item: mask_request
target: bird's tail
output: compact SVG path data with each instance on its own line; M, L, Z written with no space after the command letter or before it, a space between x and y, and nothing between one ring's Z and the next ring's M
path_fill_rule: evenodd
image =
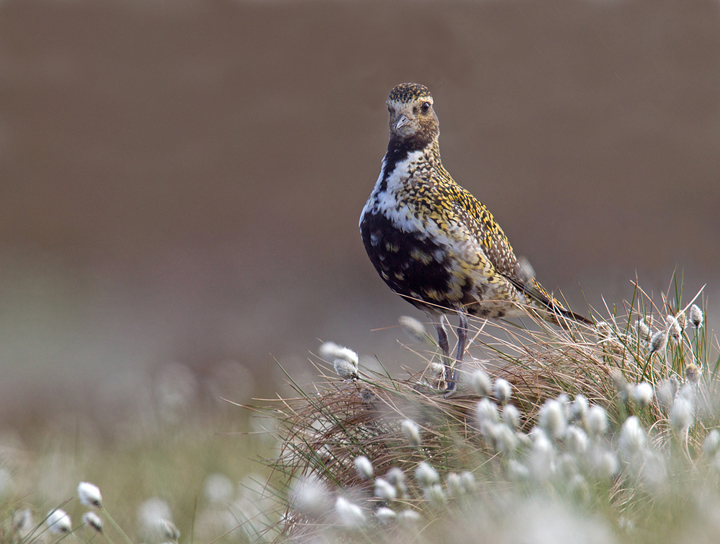
M528 281L523 283L514 281L512 283L529 299L533 302L535 307L539 308L541 315L545 320L560 326L561 328L569 329L571 323L578 323L586 325L594 325L593 321L581 315L567 309L556 299L551 295L533 278Z

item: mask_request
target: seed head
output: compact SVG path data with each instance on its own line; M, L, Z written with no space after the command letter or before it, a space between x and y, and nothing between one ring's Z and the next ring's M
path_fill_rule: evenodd
M490 379L486 372L482 370L476 370L471 377L471 384L480 397L485 397L489 396L492 389L492 384Z
M635 386L632 390L632 397L635 402L640 408L644 408L649 405L652 401L653 397L653 388L649 383L645 382L641 382Z
M578 427L573 425L568 428L566 434L566 441L570 450L576 455L583 455L587 450L589 441L586 433Z
M701 374L700 370L695 364L691 363L686 366L685 371L685 376L687 381L692 384L698 384L700 380Z
M507 467L508 477L509 480L520 483L527 482L530 478L530 472L528 468L523 464L515 460L510 460Z
M71 529L72 524L70 516L62 509L56 509L49 512L46 519L46 523L51 534L55 535L68 533Z
M668 335L667 330L659 330L652 335L650 342L650 349L649 356L657 352L665 350L667 345Z
M495 425L493 434L497 450L506 455L510 455L517 449L518 441L514 430L504 424Z
M703 450L704 454L708 457L713 457L717 453L720 448L720 432L716 429L712 429L707 435L703 443Z
M390 502L396 499L397 493L395 487L383 478L376 478L375 480L374 495L380 499L386 502Z
M335 504L335 511L342 525L349 528L358 528L364 526L366 519L363 510L358 506L349 502L343 497L338 497Z
M102 497L98 487L91 483L85 482L81 482L78 486L77 491L80 502L84 505L96 508L102 508Z
M357 353L350 349L331 342L325 342L320 347L319 352L322 358L328 361L339 359L345 360L357 369L359 363L359 359Z
M684 433L694 422L694 407L691 401L681 396L678 396L673 404L670 414L670 422L673 429L676 433Z
M667 336L677 343L679 343L681 338L682 329L677 319L673 316L667 316L666 320L667 328Z
M475 491L476 487L476 482L475 478L472 473L468 471L463 471L460 475L461 482L465 493L471 494Z
M481 424L486 423L495 423L499 420L497 405L488 399L483 397L478 403L476 409L476 414L478 419Z
M591 437L596 437L603 434L607 431L607 415L605 410L601 406L593 405L588 410L586 421L586 430Z
M397 513L390 508L386 507L379 507L375 512L375 516L380 523L384 525L388 524L397 518Z
M319 479L313 475L308 475L300 478L293 483L290 494L290 503L293 508L305 514L313 516L320 516L325 512L329 505L329 495L327 489Z
M405 473L400 468L396 467L392 467L387 473L385 477L387 481L396 486L400 484L404 484L405 480Z
M159 529L159 532L163 539L167 541L177 542L180 538L181 534L179 530L175 524L171 521L166 519L158 519L156 525L157 529Z
M636 333L639 340L646 341L650 340L651 336L650 329L645 319L637 319L635 326Z
M619 443L622 450L629 456L631 456L639 453L645 448L646 442L646 437L644 429L641 426L637 417L635 416L629 416L623 424L621 429Z
M401 422L401 427L403 434L410 444L412 446L416 448L420 447L421 443L421 437L420 430L418 426L413 420L406 419Z
M685 311L681 311L676 314L675 318L681 330L685 330L686 325L687 323L687 319Z
M697 305L693 304L690 308L690 321L696 330L702 326L703 322L703 313L701 309Z
M235 490L233 482L226 475L219 473L209 475L205 480L204 487L204 493L209 502L221 504L228 503L232 500ZM327 449L323 450L317 451L321 457L324 454L329 453Z
M415 477L422 487L426 488L430 486L439 482L439 476L436 470L425 461L421 461L418 465L415 472Z
M370 460L365 456L362 455L355 458L354 462L357 473L362 479L368 480L372 478L374 473L372 464Z
M13 515L13 527L16 532L20 533L24 533L30 530L33 525L33 518L31 510L26 508L26 509L15 511Z
M520 412L514 405L510 404L506 404L503 408L502 413L502 420L512 429L516 431L520 424Z
M428 339L428 334L425 327L421 321L409 316L401 316L398 320L400 326L410 339L418 343L425 343Z
M444 365L436 362L430 364L429 369L434 378L437 379L444 377L445 369Z
M551 400L546 401L540 410L539 415L539 426L547 433L554 438L561 438L564 434L566 429L567 423L565 416L563 405L556 400Z
M447 499L441 485L437 483L425 487L424 492L425 498L432 508L439 508L443 506L447 503Z
M512 388L509 382L502 378L498 378L495 382L493 390L494 396L503 406L510 398L512 394Z
M588 409L588 401L583 395L579 394L575 396L575 397L570 407L570 417L572 421L577 421L581 422L585 419Z
M606 479L612 478L619 470L619 462L615 454L609 451L598 451L593 457L592 455L594 472L598 477Z
M674 401L678 388L677 380L673 377L660 382L656 387L655 393L659 404L667 411L672 405Z
M448 492L451 497L459 497L463 495L464 491L461 479L457 473L452 472L447 475L446 480L446 485Z
M415 525L421 520L421 516L418 512L413 510L408 509L398 513L397 517L399 522L404 525Z
M354 379L358 377L358 368L348 361L344 359L335 359L333 365L335 371L340 378L344 380L350 380Z
M95 512L91 511L86 511L82 516L82 523L90 527L97 532L102 534L103 530L103 521Z

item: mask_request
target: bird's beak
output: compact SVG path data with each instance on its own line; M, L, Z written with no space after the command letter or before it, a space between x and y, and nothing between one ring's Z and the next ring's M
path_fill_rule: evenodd
M394 128L395 131L399 130L402 127L406 125L410 122L409 118L405 115L403 114L399 116L399 117L395 123Z

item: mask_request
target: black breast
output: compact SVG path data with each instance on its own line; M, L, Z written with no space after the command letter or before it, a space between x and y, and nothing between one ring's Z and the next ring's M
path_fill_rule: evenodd
M429 237L420 233L408 233L397 229L390 220L381 214L367 212L363 217L360 227L363 243L370 259L378 272L391 289L418 307L423 308L422 301L450 309L457 305L457 301L447 300L444 295L449 291L451 276L445 251Z

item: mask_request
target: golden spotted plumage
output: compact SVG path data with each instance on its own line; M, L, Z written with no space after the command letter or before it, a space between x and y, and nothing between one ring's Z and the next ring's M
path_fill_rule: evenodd
M368 255L381 276L391 289L434 317L443 312L456 312L459 317L457 361L462 361L467 337L467 314L493 318L523 315L522 305L530 305L538 309L547 320L567 326L566 320L589 323L586 319L565 309L533 278L524 273L506 236L487 208L467 191L456 183L442 164L439 148L439 124L433 108L433 99L426 87L416 84L400 84L392 90L387 101L390 117L390 138L381 173L361 215L360 230ZM451 370L447 334L439 324L436 328L448 371L446 379L449 392L455 388L455 377Z

